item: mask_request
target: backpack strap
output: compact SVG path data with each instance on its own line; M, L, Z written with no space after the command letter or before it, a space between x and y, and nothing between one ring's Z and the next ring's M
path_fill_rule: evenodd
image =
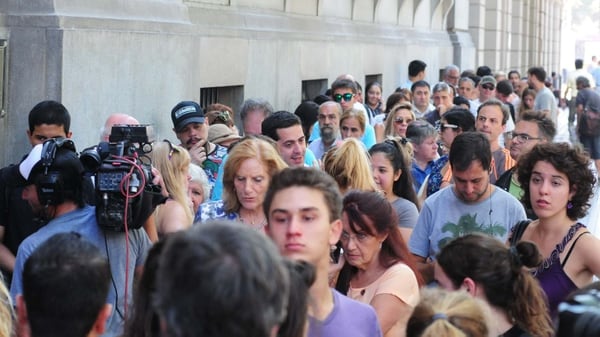
M513 227L511 236L510 236L509 240L510 246L515 246L518 242L522 236L524 232L532 220L528 219L527 220L523 220L519 222Z

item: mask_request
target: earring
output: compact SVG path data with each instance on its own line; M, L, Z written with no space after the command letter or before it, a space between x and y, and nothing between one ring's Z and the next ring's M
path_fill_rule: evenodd
M567 209L572 209L573 207L573 205L571 201L568 201L567 205Z

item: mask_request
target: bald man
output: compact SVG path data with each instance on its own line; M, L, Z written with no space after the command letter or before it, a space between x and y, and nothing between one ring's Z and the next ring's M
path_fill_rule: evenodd
M112 126L117 125L140 125L139 121L133 117L129 115L120 113L114 113L109 116L106 121L101 131L101 141L108 142L112 127Z

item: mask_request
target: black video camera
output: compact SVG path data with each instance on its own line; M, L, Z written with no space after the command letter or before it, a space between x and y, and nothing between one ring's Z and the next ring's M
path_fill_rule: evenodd
M151 150L151 143L148 138L148 125L114 125L109 138L109 142L102 142L97 145L84 150L80 155L80 159L86 170L95 176L95 198L97 223L104 229L114 231L124 231L126 226L131 229L137 229L142 227L157 205L165 201L159 186L152 183L153 178L150 161L147 155Z

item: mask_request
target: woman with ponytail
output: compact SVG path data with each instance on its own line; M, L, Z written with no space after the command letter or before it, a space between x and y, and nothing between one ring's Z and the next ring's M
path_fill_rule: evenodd
M434 269L435 278L441 287L447 290L463 289L473 296L481 299L489 304L495 326L491 327L492 335L505 337L514 336L524 337L528 336L545 337L553 336L553 331L545 300L544 292L529 271L523 267L531 268L536 267L541 263L542 259L536 245L530 242L520 242L515 246L509 248L496 239L479 233L475 233L458 238L445 245L438 255Z

